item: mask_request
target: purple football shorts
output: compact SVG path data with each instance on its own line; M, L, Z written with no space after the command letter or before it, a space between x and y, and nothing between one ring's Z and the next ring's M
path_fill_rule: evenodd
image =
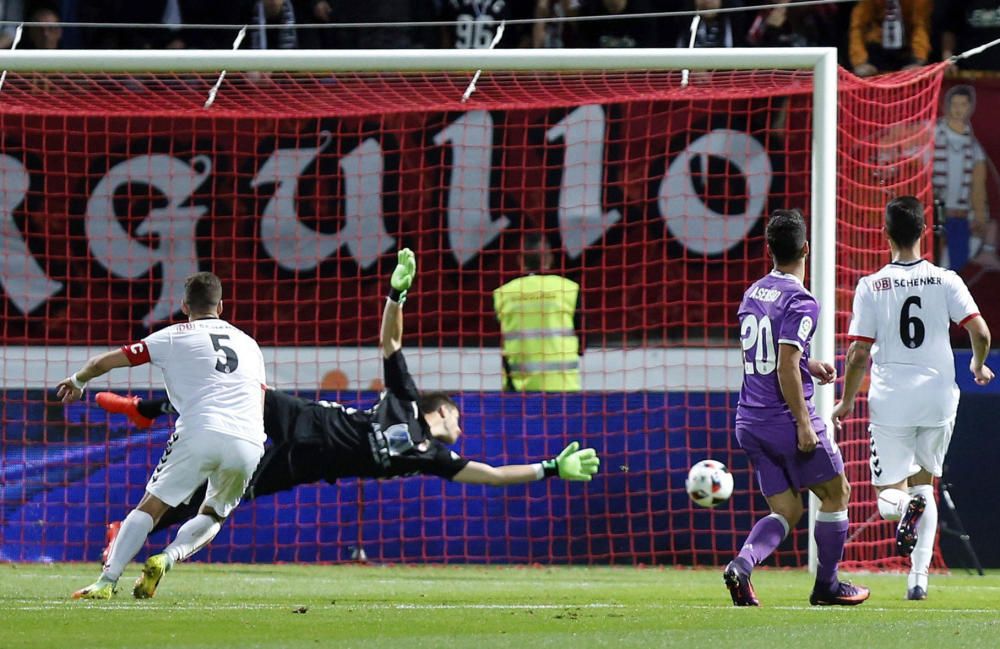
M738 442L748 455L755 471L763 496L773 496L790 488L796 491L828 481L844 471L843 460L839 449L826 434L824 421L815 416L812 421L819 438L819 443L814 451L805 454L797 449L797 431L795 423L791 419L777 418L767 422L737 422L735 432Z

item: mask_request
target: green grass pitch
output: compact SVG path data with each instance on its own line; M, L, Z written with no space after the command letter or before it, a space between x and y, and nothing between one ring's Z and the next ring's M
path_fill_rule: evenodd
M128 568L118 596L109 602L71 601L68 594L96 578L98 566L85 564L0 564L0 648L119 648L180 649L198 647L221 649L332 647L432 649L509 647L513 649L615 647L759 648L832 649L836 647L930 649L1000 647L1000 574L932 576L929 600L920 603L904 601L905 575L854 575L853 579L872 588L871 600L855 608L814 608L807 603L812 578L803 571L758 570L754 581L764 606L758 609L732 608L718 570L551 567L409 567L185 564L167 574L155 599L138 602L131 597L131 582L140 570L137 564Z

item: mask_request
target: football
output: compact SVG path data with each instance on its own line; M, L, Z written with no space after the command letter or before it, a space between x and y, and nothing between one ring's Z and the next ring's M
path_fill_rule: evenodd
M734 484L733 476L728 471L723 463L710 459L705 459L692 466L685 483L686 489L692 501L703 507L711 508L728 500L732 493Z

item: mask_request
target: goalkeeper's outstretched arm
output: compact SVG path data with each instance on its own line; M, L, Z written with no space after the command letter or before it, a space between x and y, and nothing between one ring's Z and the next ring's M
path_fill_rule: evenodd
M402 306L405 302L407 293L415 276L416 270L415 254L407 247L398 252L398 262L390 280L391 288L383 312L380 334L380 345L384 359L388 358L402 348L403 323L402 318Z
M391 299L387 299L383 311L380 336L380 342L383 358L388 358L398 351L402 348L402 337L403 329L401 305Z
M566 480L577 481L590 481L599 468L600 461L594 449L579 449L578 442L572 442L555 458L540 463L521 465L508 465L496 467L484 463L471 461L453 477L453 481L468 484L483 484L495 486L502 486L526 483L552 477L559 477Z

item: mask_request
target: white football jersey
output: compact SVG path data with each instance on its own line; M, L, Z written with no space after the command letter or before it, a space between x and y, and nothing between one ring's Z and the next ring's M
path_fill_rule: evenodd
M872 342L872 377L868 396L871 423L889 426L941 426L955 417L959 398L949 334L950 322L963 324L980 313L964 281L954 272L934 265L924 259L911 262L892 262L873 274L860 279L854 297L853 314L848 339Z
M263 428L263 391L266 387L265 367L261 350L253 338L222 319L201 319L167 327L148 336L141 341L122 348L133 365L149 362L161 368L168 397L179 415L176 425L178 431L210 430L263 444L266 438Z

